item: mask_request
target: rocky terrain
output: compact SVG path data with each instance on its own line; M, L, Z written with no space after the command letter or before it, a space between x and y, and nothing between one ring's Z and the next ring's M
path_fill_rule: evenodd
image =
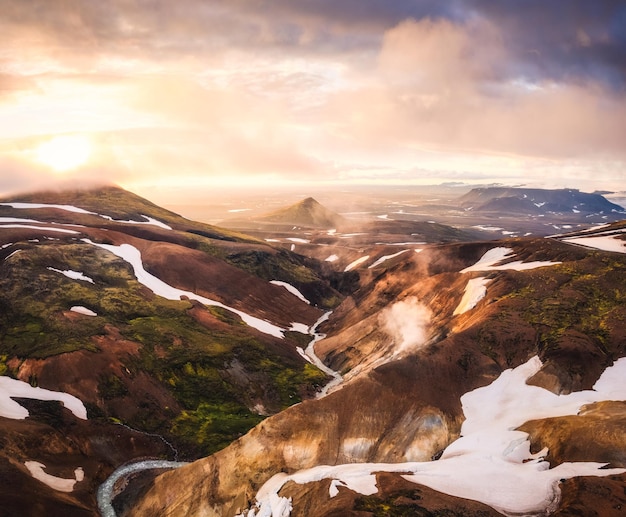
M620 515L624 507L626 394L621 380L626 372L626 243L623 222L545 238L476 239L472 232L433 222L378 219L361 225L359 236L319 221L328 210L308 200L272 216L271 224L293 225L272 235L267 226L251 236L185 219L113 186L90 191L42 193L0 200L0 362L5 400L0 403L3 446L0 467L7 482L0 490L3 515L96 515L96 489L119 465L145 458L198 460L168 472L148 471L121 479L115 490L117 515L176 516L487 515Z
M156 478L152 487L131 505L128 515L320 515L498 515L545 515L620 515L624 507L625 457L623 372L626 347L624 296L626 260L623 224L603 228L622 252L606 252L556 239L528 239L433 246L419 253L404 254L362 276L360 287L337 308L324 328L329 337L315 345L318 354L344 377L341 384L324 397L302 403L272 417L217 454ZM472 413L470 393L478 410ZM501 425L506 438L496 434Z
M95 488L119 465L135 458L195 459L224 447L266 417L316 393L328 377L297 352L310 341L309 328L343 298L307 259L250 237L184 219L123 190L114 187L87 191L39 193L0 201L0 373L20 381L16 386L19 402L29 410L28 416L3 411L0 468L11 481L0 488L3 510L10 515L92 515L95 511ZM75 469L80 466L84 477L66 494L44 485L30 474L26 464L33 461L45 464L45 472L59 479L71 479ZM75 396L86 408L86 421L75 418L60 402L36 400L42 396L25 390L34 387Z

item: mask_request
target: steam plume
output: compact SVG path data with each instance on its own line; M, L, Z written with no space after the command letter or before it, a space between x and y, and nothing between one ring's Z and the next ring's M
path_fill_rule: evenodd
M431 319L431 311L415 297L410 297L395 303L381 313L382 324L384 328L394 339L396 348L395 355L410 351L415 351L425 344L427 339L427 329Z

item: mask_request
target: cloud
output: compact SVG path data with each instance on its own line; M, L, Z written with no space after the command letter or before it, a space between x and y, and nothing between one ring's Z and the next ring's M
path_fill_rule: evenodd
M541 0L491 2L483 0L345 0L277 0L269 4L252 0L111 2L69 2L58 0L0 1L3 51L0 57L0 137L9 140L71 131L107 135L112 161L100 164L115 178L155 178L175 173L198 179L245 176L287 179L406 180L431 174L434 182L443 170L449 178L528 175L542 180L547 175L588 174L592 169L613 178L623 175L626 152L626 24L626 6L617 1Z
M329 104L329 118L334 116L343 138L359 142L362 147L391 144L451 153L479 152L555 159L611 157L617 160L626 159L626 97L600 82L562 83L551 81L529 83L512 75L509 63L511 57L499 43L506 38L498 28L485 22L455 23L445 20L404 21L386 33L380 53L374 81L364 82L366 86L355 91L338 92Z

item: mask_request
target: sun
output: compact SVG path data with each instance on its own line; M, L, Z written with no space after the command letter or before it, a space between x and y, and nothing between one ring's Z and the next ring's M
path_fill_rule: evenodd
M90 140L85 135L62 135L53 138L39 145L35 151L37 161L48 166L57 172L65 172L76 168L86 163L90 159L92 148Z

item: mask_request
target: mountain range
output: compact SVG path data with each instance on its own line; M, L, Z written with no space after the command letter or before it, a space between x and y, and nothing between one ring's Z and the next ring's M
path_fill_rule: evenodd
M554 236L479 240L470 232L432 222L380 220L363 224L357 240L343 239L333 214L312 199L273 214L273 222L318 226L316 235L246 234L188 220L121 189L109 187L83 191L43 192L0 200L0 382L1 471L7 482L0 487L1 515L97 515L96 489L118 466L147 458L191 461L177 469L147 469L124 477L115 485L113 503L117 515L311 516L426 515L620 515L625 504L626 396L624 385L626 346L626 223L618 222ZM381 223L389 234L408 224L431 232L428 239L399 242L381 239ZM532 203L543 203L540 193L524 192ZM492 202L475 192L466 203Z
M599 193L585 193L575 189L558 189L554 190L523 188L493 187L487 188L475 188L460 198L459 203L467 210L473 210L479 212L489 212L513 214L582 214L583 217L592 214L603 214L612 215L611 220L623 218L626 213L623 207L609 201Z

